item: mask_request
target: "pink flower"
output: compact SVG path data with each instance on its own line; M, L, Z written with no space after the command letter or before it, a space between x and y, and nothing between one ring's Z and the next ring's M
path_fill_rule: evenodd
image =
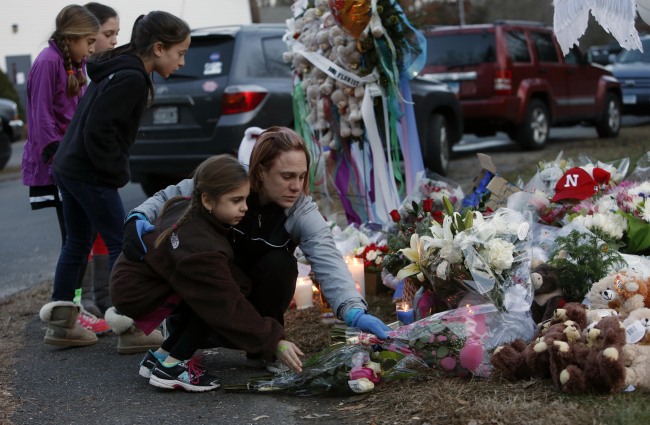
M450 357L444 357L440 362L440 364L444 369L449 370L453 370L456 366L456 361L454 358Z
M463 367L471 371L475 370L482 363L484 354L482 344L478 341L468 341L465 345L460 351L460 362Z

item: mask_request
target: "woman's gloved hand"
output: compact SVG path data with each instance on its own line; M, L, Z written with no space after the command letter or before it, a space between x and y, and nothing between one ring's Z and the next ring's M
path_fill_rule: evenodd
M289 341L284 340L280 340L276 348L275 357L294 371L298 373L302 372L302 363L299 357L305 354L293 343Z
M142 236L147 233L153 231L155 227L150 223L143 214L135 213L128 216L124 226L123 243L123 251L126 258L132 261L142 261L143 258L147 251L146 246L143 241Z
M392 330L379 319L367 313L360 308L353 308L347 312L345 319L347 326L360 328L362 330L373 334L381 339L385 339L389 336L385 333Z

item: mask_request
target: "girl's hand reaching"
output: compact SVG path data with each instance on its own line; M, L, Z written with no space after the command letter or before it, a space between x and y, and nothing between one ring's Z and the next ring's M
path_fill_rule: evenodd
M293 343L289 341L284 340L280 340L276 348L275 353L275 357L294 371L298 373L302 372L302 363L299 356L304 356L304 353Z

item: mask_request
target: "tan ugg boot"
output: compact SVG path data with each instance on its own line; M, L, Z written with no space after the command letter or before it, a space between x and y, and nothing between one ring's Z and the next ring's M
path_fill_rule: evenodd
M81 327L76 320L81 310L80 306L70 301L56 301L45 304L41 309L39 315L42 321L47 323L47 328L43 343L59 346L86 346L95 344L98 340L96 335L92 332Z
M105 312L105 319L111 328L118 336L117 352L120 354L131 354L145 352L149 350L155 350L159 348L164 339L160 330L155 330L147 336L142 330L137 327L132 319L117 312L113 306Z

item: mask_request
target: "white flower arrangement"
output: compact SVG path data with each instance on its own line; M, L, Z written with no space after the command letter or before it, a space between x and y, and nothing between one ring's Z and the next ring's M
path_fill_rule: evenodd
M457 212L445 216L442 224L434 223L430 229L430 235L420 236L416 234L411 238L411 246L401 251L412 262L398 273L398 278L414 276L421 282L425 277L435 291L449 295L449 288L441 288L440 285L448 285L457 291L462 290L478 293L498 306L519 311L523 311L529 308L532 291L529 280L530 266L530 256L528 232L528 223L520 212L502 208L486 218L476 211L469 213L463 217ZM505 305L508 291L514 286L519 286L518 295L509 297L509 305Z

